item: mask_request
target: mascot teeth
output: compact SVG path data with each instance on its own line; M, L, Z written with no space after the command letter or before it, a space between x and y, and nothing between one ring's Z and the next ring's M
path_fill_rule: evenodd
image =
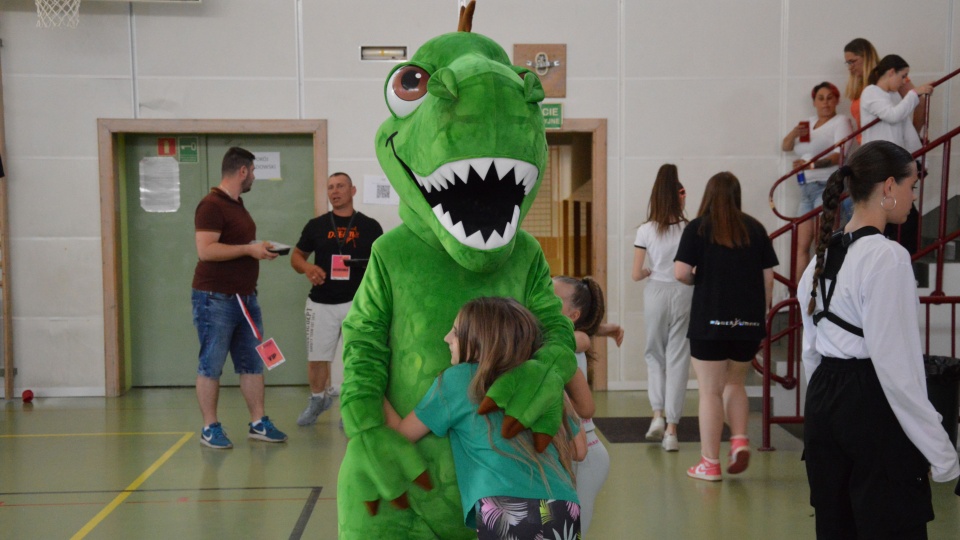
M414 175L422 194L444 228L449 232L463 245L480 250L491 250L507 245L516 234L520 216L520 207L525 197L530 194L539 177L539 169L530 163L507 158L475 158L444 164L427 176Z
M538 168L529 163L507 158L475 158L448 163L441 166L431 174L427 176L414 175L422 189L429 193L433 190L442 190L455 184L457 179L466 184L472 176L479 180L486 180L491 166L495 168L498 180L503 180L511 173L516 184L523 186L524 194L528 194L536 182L539 174ZM470 175L471 168L476 174Z
M467 246L482 250L488 250L497 248L507 244L512 239L516 232L520 214L520 206L514 206L512 218L503 229L502 234L494 230L485 241L479 229L467 236L462 220L454 224L450 212L444 211L441 203L432 208L434 213L446 230L450 232L458 241Z

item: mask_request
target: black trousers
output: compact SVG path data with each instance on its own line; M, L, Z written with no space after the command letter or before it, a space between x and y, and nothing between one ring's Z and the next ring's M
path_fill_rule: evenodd
M834 359L825 357L814 373L807 390L805 407L804 452L812 505L815 509L817 538L821 540L844 539L927 539L926 523L934 518L928 477L929 465L921 453L907 438L886 399L872 363L869 359Z

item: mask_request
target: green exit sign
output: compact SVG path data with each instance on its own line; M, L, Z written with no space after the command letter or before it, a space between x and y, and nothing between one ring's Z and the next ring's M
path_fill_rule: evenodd
M546 129L560 129L562 126L562 104L558 103L541 103L540 107L543 115L544 125Z
M197 136L183 136L178 138L178 150L180 163L198 163L199 141Z

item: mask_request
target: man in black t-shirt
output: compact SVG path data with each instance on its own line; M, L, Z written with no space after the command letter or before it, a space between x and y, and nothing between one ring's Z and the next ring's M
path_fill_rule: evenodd
M291 256L291 264L295 271L306 276L312 285L305 309L307 344L308 376L311 392L307 408L302 412L297 421L300 426L312 425L319 415L331 406L335 390L330 384L331 365L341 336L341 326L362 279L366 263L370 256L372 244L383 232L378 222L356 211L353 204L356 189L347 173L337 172L330 176L327 188L328 200L334 210L308 221ZM315 253L313 265L308 260L311 253Z

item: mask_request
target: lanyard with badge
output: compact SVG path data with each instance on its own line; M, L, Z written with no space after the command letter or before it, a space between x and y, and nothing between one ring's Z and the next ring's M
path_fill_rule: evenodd
M338 253L332 255L329 280L350 280L350 268L346 263L352 256L341 253L344 245L350 238L350 233L353 222L357 213L355 210L351 215L342 239L340 235L335 220L333 211L329 213L333 232L338 245Z
M273 338L264 341L261 333L254 322L252 317L241 295L236 293L236 296L242 313L245 319L248 323L252 332L260 344L256 346L256 350L267 368L271 370L285 362L285 358Z

